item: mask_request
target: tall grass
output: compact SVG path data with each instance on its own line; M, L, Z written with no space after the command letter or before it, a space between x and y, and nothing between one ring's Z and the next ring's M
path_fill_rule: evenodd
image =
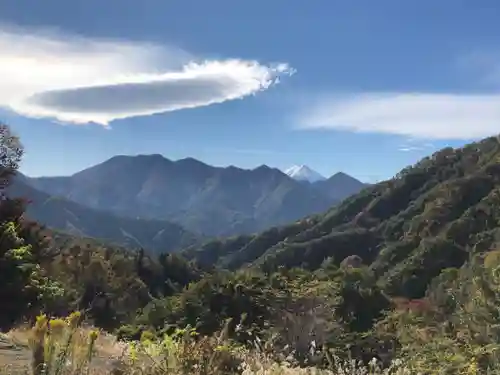
M304 375L308 374L325 375L400 375L413 374L399 362L384 370L374 361L367 366L353 361L342 361L338 358L325 352L328 368L299 368L286 359L278 361L268 346L256 343L255 349L249 349L228 340L228 325L217 335L210 337L201 337L192 329L177 330L174 334L166 335L160 339L146 332L139 341L126 343L114 342L112 350L107 346L99 345L100 332L80 326L81 315L75 312L65 319L49 319L45 316L39 316L29 335L29 347L31 351L32 361L30 366L16 372L7 366L0 370L0 374L59 375L106 375L220 375Z

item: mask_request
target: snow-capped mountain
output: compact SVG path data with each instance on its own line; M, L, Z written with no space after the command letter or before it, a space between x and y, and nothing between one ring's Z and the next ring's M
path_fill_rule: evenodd
M285 170L285 173L292 178L299 181L307 181L313 183L319 181L327 180L326 178L317 172L305 165L295 165Z

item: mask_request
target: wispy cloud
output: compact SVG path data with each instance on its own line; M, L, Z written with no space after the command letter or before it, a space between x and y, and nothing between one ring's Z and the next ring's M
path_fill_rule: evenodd
M405 152L420 151L424 149L422 147L410 146L403 146L399 148L398 147L398 151Z
M284 63L265 65L258 62L234 59L218 61L202 59L180 49L141 42L93 39L40 30L21 30L0 26L0 107L8 108L19 114L32 117L49 117L63 122L80 123L93 122L106 125L113 120L204 106L245 97L266 89L279 82L280 76L293 74L294 70Z
M398 151L405 152L416 152L426 150L431 148L435 148L434 144L421 139L409 137L405 140L407 141L398 146Z
M303 129L333 129L367 133L382 133L413 137L419 139L475 139L495 134L500 132L500 94L470 95L423 93L370 93L344 97L333 97L321 99L314 105L310 106L301 112L298 119L299 127Z

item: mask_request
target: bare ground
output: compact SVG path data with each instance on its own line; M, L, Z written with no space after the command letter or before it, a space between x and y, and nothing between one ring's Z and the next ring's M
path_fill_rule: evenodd
M0 333L0 375L8 374L18 374L27 372L30 367L32 358L30 348L28 347L27 332L19 330L4 334ZM97 352L92 362L92 369L100 369L99 373L107 373L114 367L117 360L120 357L122 348L117 344L112 342L107 336L98 341Z
M7 335L0 334L0 368L8 368L11 370L15 370L17 371L29 368L31 361L31 353L29 349L20 345L16 345Z

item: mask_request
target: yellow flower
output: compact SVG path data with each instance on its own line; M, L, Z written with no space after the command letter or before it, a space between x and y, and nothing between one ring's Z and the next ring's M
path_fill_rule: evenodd
M36 317L36 321L35 326L39 326L44 325L47 323L47 316L44 314L43 314Z
M69 326L72 328L76 328L78 325L81 317L81 313L78 311L71 313L67 319L68 321Z
M143 331L141 335L140 340L142 342L149 341L153 341L155 337L153 333L149 331Z
M47 325L48 321L47 316L43 314L36 317L36 322L33 328L33 332L36 338L40 339L41 338L46 334L47 330Z
M51 319L49 322L50 333L54 335L59 335L63 333L65 327L67 326L66 323L63 319Z
M135 343L130 343L129 346L129 359L133 362L135 362L137 359L137 348Z
M473 359L468 368L467 374L473 375L477 375L478 373L478 371L477 362L474 360Z
M97 330L91 330L89 334L89 338L92 343L96 341L99 335L99 331Z

